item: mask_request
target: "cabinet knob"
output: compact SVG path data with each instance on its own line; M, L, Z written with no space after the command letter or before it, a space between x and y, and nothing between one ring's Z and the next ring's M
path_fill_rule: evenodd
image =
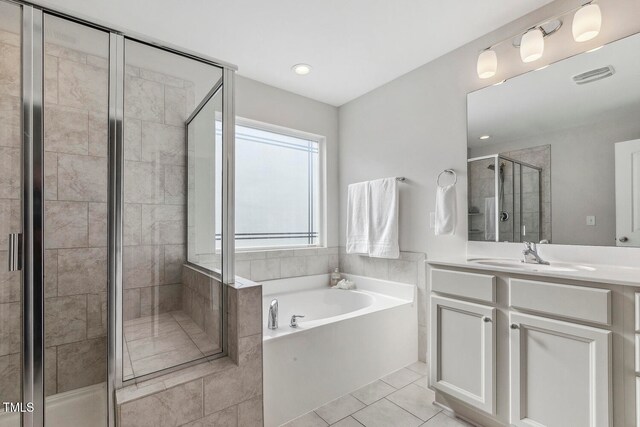
M628 237L624 236L622 238L621 236L618 240L623 243L627 242L629 240Z
M519 329L519 325L518 325L514 323L513 322L510 326L510 328L516 330L514 329Z
M483 320L486 324L487 323L491 322L493 320L489 317L485 316L484 315Z

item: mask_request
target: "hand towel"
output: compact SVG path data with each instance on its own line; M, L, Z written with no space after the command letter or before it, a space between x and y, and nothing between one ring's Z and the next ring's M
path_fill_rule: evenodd
M485 240L490 241L495 241L496 237L496 222L495 197L485 198L484 216L485 222Z
M394 178L385 178L369 182L369 240L368 253L370 257L383 258L399 258L398 229L398 193L397 180Z
M456 195L455 184L444 186L438 186L437 190L436 199L435 224L435 235L451 235L455 233L456 217Z
M369 187L368 182L363 182L348 185L348 189L346 239L346 253L365 254L368 252L368 225L369 219L368 215L369 207Z

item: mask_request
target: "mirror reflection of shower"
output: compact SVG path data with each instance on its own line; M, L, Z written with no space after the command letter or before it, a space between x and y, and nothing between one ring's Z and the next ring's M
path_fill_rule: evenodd
M533 241L537 242L544 238L541 234L541 168L503 154L492 155L473 158L468 160L468 227L469 241L501 241L512 242Z
M508 220L510 216L509 212L504 210L504 171L506 164L502 162L499 168L498 178L499 188L499 204L500 208L498 217L501 222L504 222ZM495 171L495 164L493 163L488 166L489 170Z

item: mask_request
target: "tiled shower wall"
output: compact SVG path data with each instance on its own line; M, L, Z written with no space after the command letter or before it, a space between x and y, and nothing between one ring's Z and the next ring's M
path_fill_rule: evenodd
M182 309L182 291L181 284L182 266L186 258L185 168L186 164L185 133L185 121L195 104L193 83L175 77L127 65L125 79L125 110L124 129L125 133L124 212L124 304L123 311L125 320L170 311Z
M69 50L47 43L45 49L45 236L46 240L45 263L45 383L47 396L104 381L106 369L105 357L107 244L106 225L107 175L107 71L102 66L104 59ZM20 49L18 37L2 32L0 39L2 62L0 69L0 90L3 94L2 113L0 120L0 222L3 226L0 244L5 249L7 232L20 230L20 94L20 80L12 77L20 67ZM3 399L17 401L19 392L20 358L20 273L6 273L3 267L0 279L0 385ZM2 257L6 263L6 250Z
M541 168L539 184L534 172L529 168L523 168L522 187L522 225L526 226L528 230L535 234L537 232L538 241L544 239L552 241L551 220L551 145L540 146L502 153L506 156ZM540 217L539 226L538 225L538 216Z
M235 257L236 275L256 281L270 280L310 275L327 274L339 266L338 247L318 248L301 249L246 252L236 252Z
M20 112L20 36L0 31L0 209L0 395L4 401L19 401L20 361L21 342L20 338L21 320L20 315L21 307L20 272L8 272L6 268L7 261L8 233L20 231L20 156L21 135Z
M104 381L106 372L107 230L106 222L107 206L107 186L108 73L105 59L45 43L45 112L44 117L45 177L45 339L47 364L45 382L49 393L62 392Z
M354 254L347 254L344 247L339 247L339 256L340 271L348 274L361 275L386 280L417 285L418 321L418 359L426 362L426 351L427 299L425 262L426 254L417 252L400 252L400 259L371 258L367 256Z

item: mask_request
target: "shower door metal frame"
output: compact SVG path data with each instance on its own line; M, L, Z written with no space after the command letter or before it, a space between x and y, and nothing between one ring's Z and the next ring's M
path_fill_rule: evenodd
M21 426L26 427L40 427L44 425L44 234L44 145L43 100L44 92L43 11L27 5L22 5L22 53L21 58L22 92L22 213L23 250L22 257L23 308L22 321L22 402L24 406L30 401L33 405L33 412L21 412Z

